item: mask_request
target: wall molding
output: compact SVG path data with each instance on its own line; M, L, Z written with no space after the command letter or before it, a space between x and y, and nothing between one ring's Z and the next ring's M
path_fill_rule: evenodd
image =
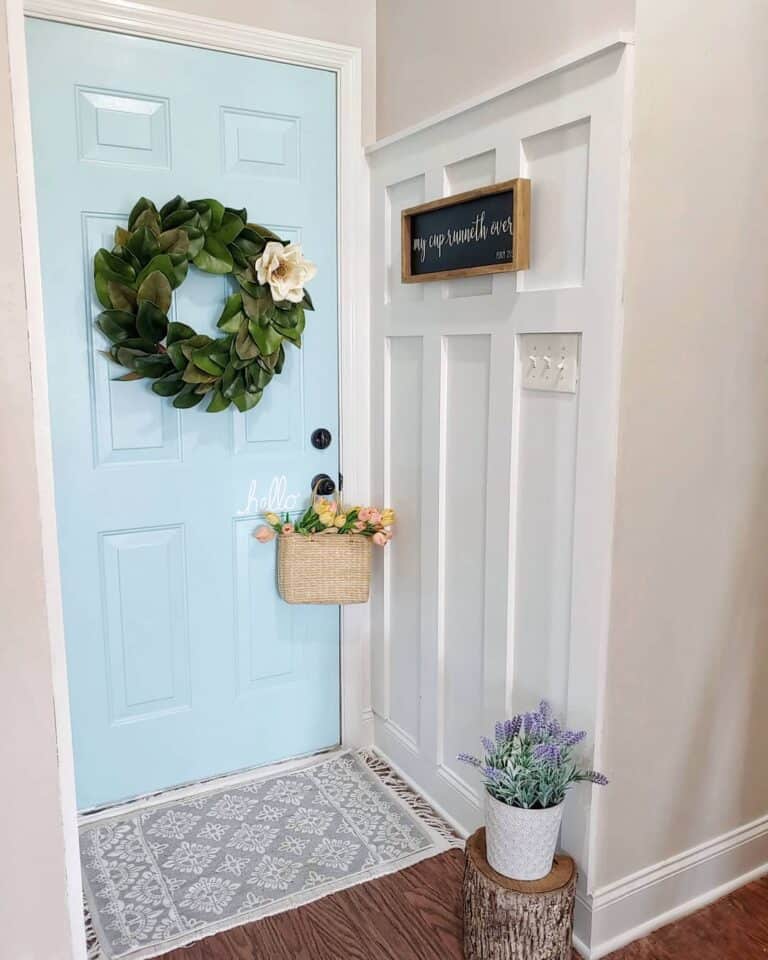
M291 35L255 27L132 2L128 0L24 0L25 15L115 32L183 43L190 45L239 53L296 64L334 69L344 68L351 60L362 58L360 48Z
M597 889L592 896L577 895L576 947L589 960L598 960L657 929L700 909L768 872L768 814L673 856Z
M616 47L634 44L634 33L625 31L619 31L600 38L588 46L574 50L521 73L502 84L466 100L455 106L435 114L427 120L421 121L391 135L380 139L369 145L365 149L366 154L371 154L408 138L447 120L485 104L533 82L566 69Z

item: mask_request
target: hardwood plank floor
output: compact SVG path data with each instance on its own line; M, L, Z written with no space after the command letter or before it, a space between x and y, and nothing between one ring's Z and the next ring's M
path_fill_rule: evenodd
M165 960L462 960L461 883L464 854L454 849L398 873L331 895L301 908L234 929L164 955ZM768 956L768 876L736 892L709 907L615 953L607 960L765 960Z

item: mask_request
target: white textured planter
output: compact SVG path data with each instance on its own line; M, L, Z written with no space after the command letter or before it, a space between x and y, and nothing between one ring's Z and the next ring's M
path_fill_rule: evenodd
M519 880L535 880L544 877L551 871L563 812L563 803L547 809L528 810L507 805L497 800L486 792L486 835L487 859L492 868L502 875Z

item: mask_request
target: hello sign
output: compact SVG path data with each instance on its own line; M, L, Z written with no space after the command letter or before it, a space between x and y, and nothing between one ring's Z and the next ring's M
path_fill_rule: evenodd
M402 213L402 282L408 283L521 270L529 267L530 180L518 178L406 209Z

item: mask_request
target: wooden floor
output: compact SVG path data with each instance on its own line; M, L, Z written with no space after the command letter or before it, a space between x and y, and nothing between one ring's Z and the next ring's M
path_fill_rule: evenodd
M462 960L460 890L464 855L456 849L425 861L409 869L327 897L303 907L226 932L164 955L164 960ZM609 960L766 960L768 956L768 876L739 890L713 905L611 955Z

